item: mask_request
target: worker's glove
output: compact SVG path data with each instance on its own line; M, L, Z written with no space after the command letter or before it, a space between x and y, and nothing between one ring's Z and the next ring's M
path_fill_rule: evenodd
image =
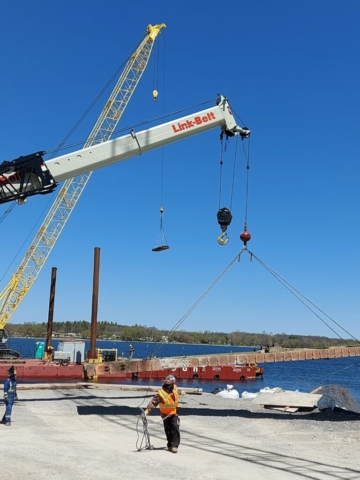
M4 401L7 406L8 403L8 396L6 395L4 395Z
M144 413L146 417L149 413L149 410L147 409L145 409Z

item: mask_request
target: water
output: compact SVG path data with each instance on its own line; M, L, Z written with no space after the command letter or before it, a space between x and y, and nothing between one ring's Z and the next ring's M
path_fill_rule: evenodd
M126 358L129 351L129 345L132 344L135 350L134 358L145 358L154 355L159 358L161 357L174 356L201 355L212 353L224 353L253 351L253 347L238 347L223 345L192 345L172 343L165 343L163 344L147 342L128 342L97 340L96 347L104 349L117 348L119 357L123 351ZM34 358L35 348L35 343L39 341L45 341L45 339L36 339L10 338L8 342L9 347L19 352L22 358ZM85 351L90 350L90 341L85 339ZM53 339L52 345L56 351L59 340Z
M288 390L298 390L302 392L310 392L319 386L335 384L347 389L355 400L360 401L360 357L350 357L337 359L268 363L258 364L266 369L263 381L259 379L245 382L232 382L241 395L242 391L257 392L262 388L267 387L271 388L278 387ZM170 343L161 345L156 343L135 342L131 343L135 349L134 358L143 358L154 355L158 357L175 356L183 356L252 351L253 347L238 347L221 345L191 345ZM20 352L23 358L34 358L35 343L45 339L23 339L11 338L8 343L9 347ZM209 392L218 387L223 388L227 385L221 381L210 381L188 380L178 382L179 386L186 387L200 387L205 392ZM96 347L105 349L117 348L120 356L122 351L127 357L129 349L130 342L97 341ZM136 384L148 385L149 380L136 380ZM133 384L134 380L122 380L115 383ZM85 340L85 350L89 350L90 342ZM53 340L52 344L57 350L58 340Z

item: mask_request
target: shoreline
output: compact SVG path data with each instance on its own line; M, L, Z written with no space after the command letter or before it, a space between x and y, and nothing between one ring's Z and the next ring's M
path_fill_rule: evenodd
M96 339L96 342L109 342L129 344L151 344L174 345L199 346L208 347L219 347L226 348L224 347L235 348L249 348L249 351L254 351L254 346L230 345L221 344L217 344L209 343L211 344L201 343L194 343L172 342L162 342L140 341L136 340L130 341L117 340L107 339ZM52 340L61 341L88 341L89 343L90 339L88 338L83 338L61 337L53 337ZM42 337L15 337L9 336L8 340L14 339L19 340L33 340L44 341L46 344L46 339Z

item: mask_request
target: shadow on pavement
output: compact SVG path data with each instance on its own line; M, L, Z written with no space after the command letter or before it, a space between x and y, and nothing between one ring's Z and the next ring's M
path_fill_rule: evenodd
M360 422L360 415L348 413L324 412L316 412L305 414L294 414L265 412L251 412L247 410L223 409L193 408L182 408L179 412L180 417L185 416L223 417L240 417L254 419L259 419L292 420L297 419L319 421L343 421L356 420ZM139 412L138 407L120 406L77 406L78 415L119 415L138 416Z

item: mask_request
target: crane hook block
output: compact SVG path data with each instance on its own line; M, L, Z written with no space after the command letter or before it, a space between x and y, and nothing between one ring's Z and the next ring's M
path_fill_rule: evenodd
M232 215L229 209L225 208L220 208L217 214L217 219L223 233L224 232L225 232L230 224L232 220Z
M251 234L248 232L247 231L243 231L240 235L240 238L244 243L245 246L247 243L251 238Z

